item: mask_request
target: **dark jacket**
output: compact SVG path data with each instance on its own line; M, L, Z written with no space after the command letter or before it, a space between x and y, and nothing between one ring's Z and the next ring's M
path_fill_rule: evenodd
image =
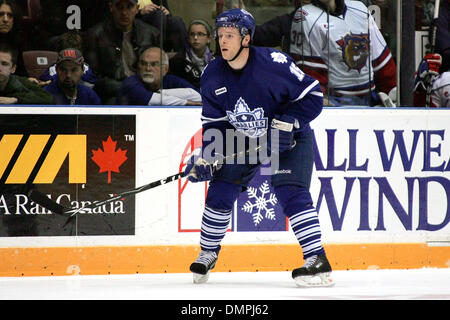
M55 103L59 105L101 105L100 99L96 93L91 89L81 84L78 84L77 89L77 98L73 101L69 100L61 89L58 85L58 79L59 78L55 77L50 84L45 87L45 90L52 94L55 100Z
M18 100L17 104L41 104L43 105L54 104L54 100L52 95L45 90L39 86L33 83L24 77L14 75L10 75L9 81L4 90L0 92L0 96L13 97L17 98Z
M169 66L169 74L175 75L186 80L191 84L197 88L200 88L200 82L202 71L195 63L193 63L189 55L186 51L178 52L178 53L170 59Z
M255 30L254 39L252 40L252 44L257 46L274 47L279 46L285 52L289 54L291 37L291 28L292 22L296 9L290 13L278 16L268 21L261 25L257 25Z
M116 96L122 80L126 79L121 57L121 50L123 33L115 27L112 20L109 18L96 25L88 31L85 41L85 57L90 66L98 76L98 80L94 88L104 102L108 99ZM132 31L131 39L136 56L138 58L143 49L152 46L159 46L159 40L160 34L157 29L139 20L135 19Z
M297 6L292 12L283 15L277 16L261 25L256 25L254 37L251 43L257 46L275 47L280 46L283 52L290 54L290 47L291 41L295 41L298 39L291 39L291 30L292 22L294 19L295 14L299 6ZM337 6L335 14L337 16L341 14L345 9L345 4L343 0L335 1ZM327 10L324 4L323 4L318 0L313 0L312 3L325 11Z
M122 84L117 98L117 105L148 105L151 98L152 98L153 92L145 87L139 75L129 76ZM167 74L163 77L162 88L162 92L164 89L181 88L190 88L195 90L198 92L200 91L184 79L177 76Z
M450 70L450 1L446 0L441 1L438 19L437 20L436 45L436 52L441 54L443 59L442 66L440 71L441 73Z

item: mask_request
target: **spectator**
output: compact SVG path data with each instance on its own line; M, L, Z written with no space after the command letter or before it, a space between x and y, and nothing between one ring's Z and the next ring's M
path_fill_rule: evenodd
M70 31L63 34L58 38L57 45L57 50L58 52L66 48L73 48L78 50L81 52L83 51L82 38L80 34L76 31ZM97 77L95 74L85 61L83 64L83 73L80 83L92 89L97 81ZM41 75L39 79L44 82L48 81L47 85L52 81L50 80L56 79L57 75L56 67L56 63L51 66Z
M94 91L80 83L83 74L84 60L81 52L78 49L70 48L59 51L56 67L56 76L49 85L44 88L52 94L57 104L64 105L100 105L101 103L100 99Z
M53 97L42 88L24 77L14 75L16 68L18 50L7 43L0 43L0 104L54 104Z
M35 28L33 28L33 46L42 50L59 51L56 46L56 42L61 34L73 30L77 30L84 34L89 29L109 15L109 0L40 0L33 3L40 3L35 7L36 16L33 22Z
M136 74L136 64L142 48L154 45L159 43L159 31L155 28L135 18L138 11L137 0L111 0L110 4L111 18L106 19L89 30L86 39L86 59L98 77L94 89L98 94L104 104L109 104L114 103L122 81L128 77Z
M200 80L202 72L208 63L214 58L209 48L212 39L211 28L207 22L203 20L193 20L188 27L189 40L189 44L186 49L180 52L170 59L170 64L169 73L185 79L198 88L200 88Z
M163 29L163 48L166 52L173 51L178 52L183 51L186 46L188 41L188 37L185 24L181 17L172 15L169 8L167 0L139 0L139 11L138 18L160 30Z
M296 37L291 40L290 53L304 72L319 80L326 95L329 104L337 106L344 105L376 105L380 103L376 94L377 90L387 94L395 102L396 92L396 67L389 49L367 8L361 1L328 0L313 0L311 4L303 5L298 8L293 20L291 33Z
M12 47L17 48L18 51L16 69L16 74L22 76L28 76L24 65L22 54L23 51L27 50L27 42L24 34L22 28L22 13L20 8L15 1L11 0L0 0L0 43L9 43Z
M118 104L127 105L201 105L201 96L195 87L185 80L173 75L167 75L169 62L167 54L159 48L152 47L147 49L141 54L138 65L138 74L130 77L123 81L122 85L119 91Z

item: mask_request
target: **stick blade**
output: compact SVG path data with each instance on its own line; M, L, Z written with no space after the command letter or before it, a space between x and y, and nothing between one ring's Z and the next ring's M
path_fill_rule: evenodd
M28 194L28 198L30 199L39 205L57 214L64 215L65 209L65 207L59 204L52 200L46 195L42 193L35 189L31 189L29 193Z

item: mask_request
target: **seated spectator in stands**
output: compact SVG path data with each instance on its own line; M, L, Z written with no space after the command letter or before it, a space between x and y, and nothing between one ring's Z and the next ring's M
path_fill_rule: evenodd
M200 88L200 80L202 72L208 63L214 58L209 48L209 45L212 39L211 28L207 22L202 20L195 20L190 23L188 30L189 38L189 44L186 49L180 52L170 59L170 64L169 73L185 79L198 88Z
M53 97L41 87L30 81L25 77L17 76L13 74L16 70L17 56L18 53L16 48L7 43L0 43L0 104L54 104Z
M159 44L159 31L155 28L142 21L135 18L138 11L137 0L111 0L109 7L111 14L111 19L109 17L89 30L85 42L86 47L85 54L86 60L99 78L95 84L94 89L98 94L104 104L111 104L115 102L118 91L123 80L136 73L136 64L142 48Z
M19 50L18 51L16 69L16 75L27 76L27 73L23 61L22 52L27 50L27 42L24 36L22 28L22 13L20 8L15 1L11 0L0 0L0 43L8 43Z
M56 76L49 85L44 88L52 94L55 100L56 104L63 105L100 105L101 103L100 99L94 91L80 83L83 73L84 59L81 53L78 49L70 48L59 51L56 67Z
M84 36L89 29L104 19L109 13L109 0L22 0L22 2L30 2L32 7L34 7L31 21L35 27L32 30L32 45L40 50L58 51L62 50L57 48L57 41L60 36L67 31L78 30ZM27 7L26 3L23 7Z
M201 97L197 89L185 80L173 75L167 75L169 62L167 54L159 48L152 47L147 49L141 54L138 65L138 74L128 78L123 82L119 92L117 103L123 105L201 105Z
M433 54L429 53L423 58L418 68L415 80L414 95L414 105L420 107L450 107L450 71L447 64L446 70L442 70L442 58L440 54Z
M82 38L80 34L76 31L70 31L65 33L60 36L57 42L57 48L58 52L66 48L73 48L78 50L81 52L83 51ZM85 61L83 64L83 72L80 83L92 89L97 81L97 77L95 74ZM56 62L46 70L39 78L39 80L50 83L50 81L57 78Z
M188 41L188 37L185 24L181 17L172 15L169 8L167 0L138 0L139 12L137 18L153 26L159 30L161 29L161 24L164 31L163 38L163 49L167 52L173 51L176 52L183 51Z

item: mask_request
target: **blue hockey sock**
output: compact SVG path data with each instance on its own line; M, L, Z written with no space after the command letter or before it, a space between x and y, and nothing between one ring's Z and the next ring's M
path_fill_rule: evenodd
M214 251L218 252L220 249L220 244L226 233L231 219L231 215L234 202L239 194L240 190L240 186L230 183L222 181L212 181L209 186L208 193L202 219L200 243L202 250Z
M227 231L231 218L231 210L223 212L209 208L206 205L203 213L201 229L200 242L201 250L214 251L218 252L220 249L220 244L224 237Z
M302 248L303 254L304 260L312 255L323 254L324 252L321 241L321 233L320 226L317 213L315 208L311 208L290 216L289 219L291 227L294 232L296 237Z
M298 241L302 248L304 259L317 254L323 254L324 252L321 241L321 231L317 212L313 205L310 193L307 189L294 185L285 185L275 187L275 191L286 216L288 216L292 229Z

